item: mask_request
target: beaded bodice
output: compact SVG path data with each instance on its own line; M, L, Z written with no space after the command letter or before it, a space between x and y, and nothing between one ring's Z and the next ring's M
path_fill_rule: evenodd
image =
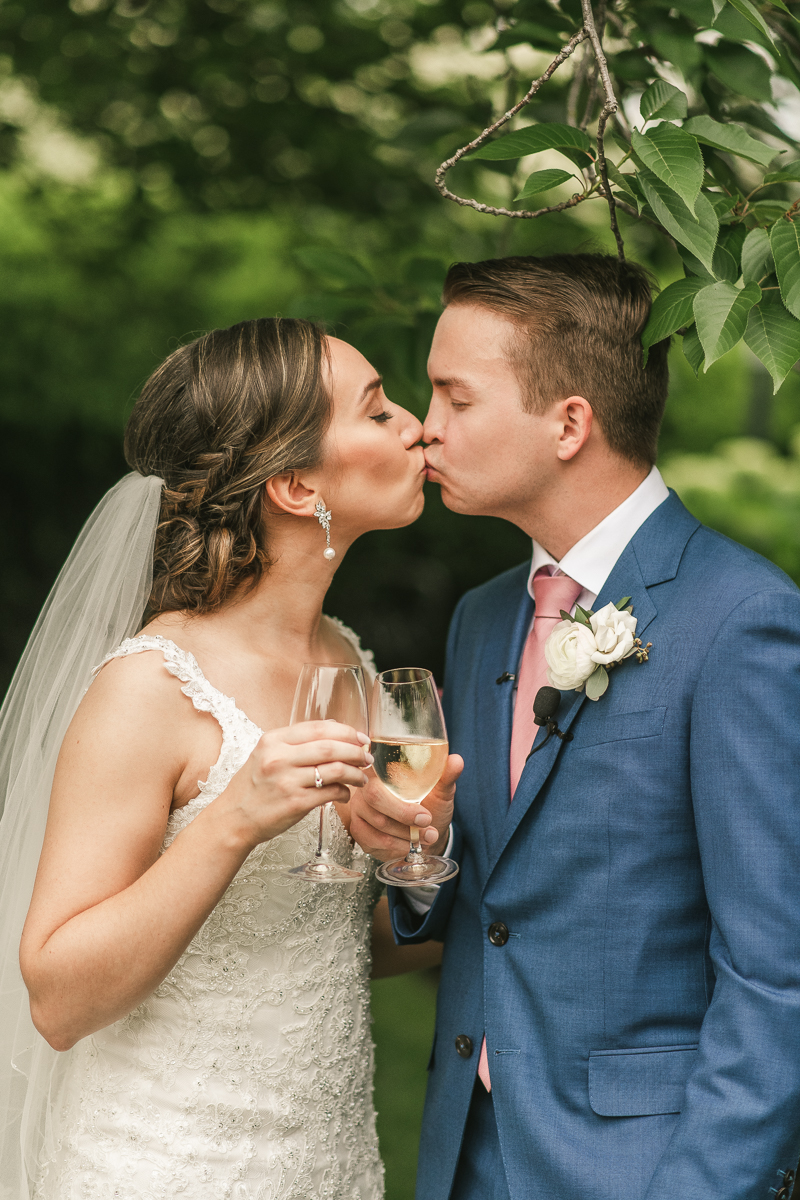
M316 847L317 809L293 828L254 849L165 981L130 1015L73 1048L56 1117L59 1151L40 1179L36 1200L287 1200L379 1200L383 1193L372 1100L373 1051L369 1027L369 931L377 891L370 862L354 849L338 817L332 816L331 852L340 864L366 868L360 883L320 886L285 875L285 869L309 859ZM222 750L195 798L171 814L162 848L166 848L204 806L214 801L251 753L262 732L236 705L207 681L193 657L164 638L142 636L125 641L109 658L156 650L196 709L213 714L223 730ZM373 672L370 658L361 652L366 669Z

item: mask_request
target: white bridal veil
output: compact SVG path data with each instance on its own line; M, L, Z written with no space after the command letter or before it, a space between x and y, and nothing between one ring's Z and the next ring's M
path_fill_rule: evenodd
M0 1200L31 1200L39 1159L48 1156L48 1142L52 1135L49 1115L70 1055L55 1053L36 1031L30 1019L27 994L18 965L18 947L40 855L56 761L65 732L91 680L92 669L125 638L138 632L151 586L154 539L159 515L162 479L131 472L104 496L84 527L43 608L15 674L0 714L0 997Z

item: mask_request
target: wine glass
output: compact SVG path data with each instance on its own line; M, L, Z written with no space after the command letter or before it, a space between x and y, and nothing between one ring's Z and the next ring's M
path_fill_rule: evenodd
M296 688L292 709L290 724L310 721L331 719L350 726L366 734L368 730L368 714L365 685L362 667L346 664L320 664L308 663L303 666ZM285 873L317 883L351 883L363 878L363 872L340 866L332 860L329 850L331 802L320 806L318 846L313 858L301 866L290 869Z
M374 769L382 784L396 797L411 803L421 803L439 781L446 765L449 749L444 719L438 694L431 672L421 668L400 668L379 673L373 687L370 717L371 752L374 758ZM426 854L420 846L420 830L411 825L409 854L404 858L380 865L375 874L381 882L397 886L410 887L441 882L458 874L459 866L454 860Z

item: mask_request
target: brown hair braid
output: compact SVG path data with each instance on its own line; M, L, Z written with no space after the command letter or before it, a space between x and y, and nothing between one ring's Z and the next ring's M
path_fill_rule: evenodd
M323 440L331 419L331 401L322 377L327 354L325 336L318 326L300 319L261 318L211 332L172 353L147 381L134 407L125 434L125 456L130 466L144 475L159 475L165 480L154 554L154 575L147 619L166 611L206 612L215 610L243 584L254 585L270 564L264 518L264 482L285 471L314 468L320 461Z

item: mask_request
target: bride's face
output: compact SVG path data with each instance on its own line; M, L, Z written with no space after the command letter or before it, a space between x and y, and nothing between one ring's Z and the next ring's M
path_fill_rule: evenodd
M333 514L333 527L353 537L369 530L401 527L413 522L421 513L424 503L425 460L421 444L422 424L410 412L387 400L378 373L354 347L339 339L330 336L328 343L330 358L329 386L333 402L333 419L326 438L324 462L320 482L323 499Z

